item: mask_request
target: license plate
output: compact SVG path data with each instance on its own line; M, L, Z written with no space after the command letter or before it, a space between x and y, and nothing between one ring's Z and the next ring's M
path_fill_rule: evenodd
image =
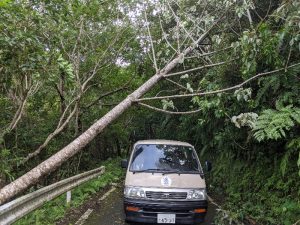
M168 223L175 224L175 214L157 214L157 223Z

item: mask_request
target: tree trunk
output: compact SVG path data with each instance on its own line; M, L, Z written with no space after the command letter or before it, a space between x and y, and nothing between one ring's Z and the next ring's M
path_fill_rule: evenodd
M60 77L58 90L60 98L60 109L61 115L62 115L66 108L65 97L65 73L63 72L61 72Z
M2 204L8 200L36 183L44 176L48 174L56 169L64 162L81 150L85 146L94 138L105 128L121 115L126 110L137 100L141 97L153 87L160 80L177 65L182 62L184 56L191 52L195 48L191 46L186 49L168 64L166 66L163 70L159 71L141 86L131 94L129 95L120 103L95 123L83 133L73 141L58 152L31 170L19 178L9 184L0 190L0 204ZM207 36L208 32L201 36L198 41L201 41Z
M78 136L78 133L79 135L82 131L82 125L81 116L82 114L80 110L80 104L78 101L78 105L76 111L75 121L74 128L75 132L74 133L74 137Z
M117 154L120 158L121 156L121 145L117 137L116 140L115 139L116 142L116 146Z

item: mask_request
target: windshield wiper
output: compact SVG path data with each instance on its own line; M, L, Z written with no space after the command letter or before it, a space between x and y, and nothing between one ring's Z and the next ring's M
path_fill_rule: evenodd
M168 170L157 168L151 168L153 169L137 170L132 171L130 172L136 173L149 172L153 173L157 172L158 173L162 173L162 175L166 174L170 174L175 173L179 175L182 174L201 174L201 172L199 171L185 171L177 169L175 170Z
M201 174L201 172L199 171L187 171L176 169L178 170L172 170L163 172L163 174L167 174L176 173L180 175L181 174Z
M158 172L166 171L163 169L154 168L152 169L138 170L130 171L134 173L149 172L153 172L151 173Z
M166 174L177 173L178 175L182 174L180 173L184 171L181 171L177 169L178 170L171 170L165 171L161 174L163 175Z

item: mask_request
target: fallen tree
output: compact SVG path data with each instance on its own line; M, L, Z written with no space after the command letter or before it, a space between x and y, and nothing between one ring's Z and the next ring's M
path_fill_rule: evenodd
M188 47L164 67L164 69L160 70L141 86L105 115L73 141L55 154L28 172L0 190L0 204L2 204L14 196L20 193L36 183L44 176L57 169L62 163L66 161L77 153L110 124L116 119L135 102L147 92L167 74L179 64L183 61L184 57L194 50L208 35L219 21L218 19L207 31L203 33L195 43Z

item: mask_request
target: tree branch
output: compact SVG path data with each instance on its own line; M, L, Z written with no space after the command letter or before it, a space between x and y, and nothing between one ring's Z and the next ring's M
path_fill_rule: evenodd
M135 101L137 102L153 100L170 99L181 98L198 96L202 96L216 94L234 90L241 88L241 87L250 82L261 77L274 74L275 73L277 73L281 71L284 71L293 67L300 66L300 63L298 63L287 67L267 72L261 73L258 74L248 79L241 83L231 87L226 88L213 91L204 92L188 94L180 95L165 96L153 97L145 98L141 98Z
M181 90L181 88L179 89L178 87L177 89L169 90L162 90L158 92L155 96L159 96L161 93L165 92L169 93L172 92L176 92L180 90Z
M154 47L152 38L149 26L149 24L146 11L144 12L146 25L147 27L147 31L150 39L150 43L152 51L152 53L153 61L156 72L156 74L159 70L157 65L157 61L156 59Z
M85 107L83 108L86 109L87 109L93 106L103 98L116 93L123 90L127 89L129 84L131 83L134 78L134 76L122 86L116 89L105 93L101 95L95 100L91 103Z
M12 121L6 130L8 130L5 133L12 131L17 125L21 118L24 111L25 106L27 101L29 97L32 93L32 88L33 90L34 85L31 84L31 86L26 88L24 91L25 92L21 95L25 95L21 97L21 102L14 116Z
M184 115L193 114L201 111L201 109L189 111L180 112L176 112L162 109L156 107L150 106L150 105L139 102L138 105L142 106L155 111L162 112L167 114L176 115Z
M213 64L206 65L199 67L183 71L167 74L163 77L168 77L175 76L183 74L192 72L200 70L205 68L209 68L222 65L233 61L237 59L230 59L232 60L217 63Z
M246 12L247 10L247 15L249 22L251 28L253 28L253 22L250 11L248 7L246 0L244 0L244 4L246 4L247 5L247 9Z
M295 225L300 224L300 220L299 220L292 225Z
M218 50L210 52L204 53L199 55L187 57L184 58L186 59L191 59L203 57L215 54L221 52L231 49L232 49L231 45L230 47L228 47Z
M83 23L84 21L82 16L81 15L79 22L79 33L77 37L76 41L74 45L74 47L72 51L71 56L74 57L75 53L76 50L81 38L81 36L83 32Z
M165 80L170 82L171 83L172 83L181 88L186 90L188 89L184 86L170 79L166 78L165 79Z
M180 23L180 19L179 18L175 13L169 2L170 1L167 1L167 5L168 5L170 10L172 13L174 17L176 22L177 22L178 26L183 28L183 29L187 35L187 37L189 37L192 41L192 43L196 43L196 42L190 33L187 31L182 23Z
M168 46L170 46L172 50L176 52L177 54L178 52L177 51L171 44L168 40L166 36L167 35L163 28L161 18L159 14L159 18L160 26L162 31L162 35L166 42Z
M62 125L63 121L63 119L64 119L67 112L71 106L77 99L78 98L74 98L67 106L61 116L57 126L56 129L57 129Z
M219 24L219 23L223 18L227 12L227 11L217 20L202 34L200 36L197 40L196 43L194 43L188 47L182 52L184 53L177 52L177 56L179 56L179 58L183 56L185 57L193 50L197 47L199 43L203 41L213 29L213 28ZM176 54L175 52L174 54L166 64L167 66L171 62L173 58ZM185 38L180 47L179 48L181 48L184 44L188 38L189 37L185 37ZM167 67L161 70L163 71L167 70ZM196 29L194 26L193 30Z
M72 111L64 122L59 126L50 134L48 136L42 145L41 145L33 152L28 154L20 163L20 165L22 165L29 161L32 158L36 156L48 145L51 140L63 130L70 121L71 119L74 115L78 107L78 102L77 102ZM60 122L61 124L61 121Z
M22 116L27 100L28 96L26 93L26 95L19 106L17 111L16 112L12 121L10 124L7 129L8 132L12 131L17 125Z

